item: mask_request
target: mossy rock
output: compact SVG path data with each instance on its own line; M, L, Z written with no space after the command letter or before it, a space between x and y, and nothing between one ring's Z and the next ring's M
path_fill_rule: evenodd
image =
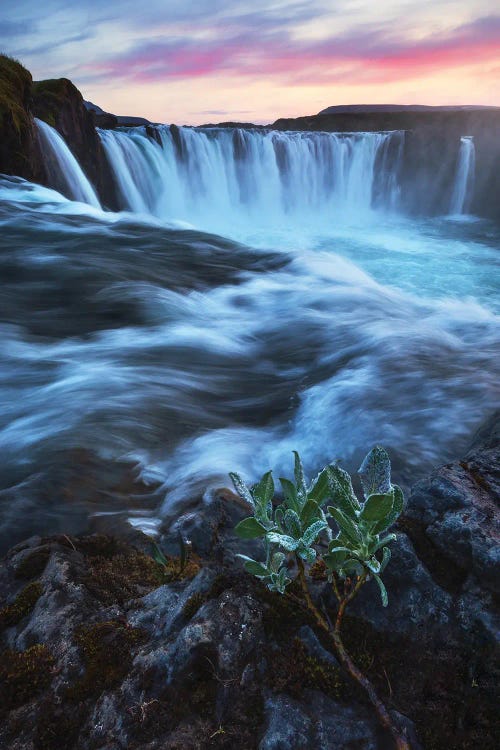
M134 647L143 642L145 635L142 630L131 627L126 623L112 620L93 625L88 627L84 626L78 628L75 634L75 640L80 649L85 666L85 671L82 677L73 685L68 688L65 696L72 701L81 701L115 687L122 681L128 672L132 663Z
M50 557L50 549L47 547L38 548L26 555L17 566L15 570L15 577L19 579L29 579L37 577L43 573Z
M268 665L267 680L272 689L278 693L284 692L296 698L300 698L305 689L317 690L335 699L348 697L352 696L352 688L341 669L321 660L310 654L302 641L298 638L294 638L291 645L267 653Z
M39 643L21 652L7 650L2 653L0 659L0 715L28 702L50 684L52 677L52 668L54 664L54 660L47 647Z
M84 575L82 582L94 597L105 604L121 603L143 596L151 590L163 584L194 577L200 569L199 561L193 556L183 567L178 557L165 558L166 564L162 565L146 554L119 539L104 535L95 535L90 537L73 538L72 542L76 550L84 554L88 572Z
M18 135L30 127L30 118L26 108L30 93L32 82L31 74L16 60L4 55L0 55L0 129L7 123L12 123Z
M48 123L52 127L57 127L59 118L62 109L68 106L68 102L73 102L77 106L83 106L83 98L80 92L69 79L63 78L58 79L50 79L33 82L32 87L33 106L37 117Z
M31 612L43 592L43 586L38 582L34 582L25 587L17 596L13 602L0 609L0 630L4 628L9 627L18 623Z

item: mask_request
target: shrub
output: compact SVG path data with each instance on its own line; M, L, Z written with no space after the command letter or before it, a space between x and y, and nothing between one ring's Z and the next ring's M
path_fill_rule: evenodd
M365 458L359 470L364 497L360 501L355 494L349 474L336 464L331 464L322 470L309 486L306 480L299 454L295 452L294 482L280 477L282 499L276 500L272 472L267 473L250 489L238 474L229 474L237 491L253 512L236 526L235 531L242 539L262 539L265 559L259 560L240 554L246 570L266 584L271 591L294 597L287 589L294 578L300 583L301 604L311 612L319 628L327 633L340 661L351 677L363 687L374 706L383 726L392 733L397 749L404 750L409 748L407 740L398 730L370 682L354 663L344 647L340 633L345 609L366 582L375 581L379 588L383 607L388 605L388 595L381 577L391 557L389 545L397 536L389 531L403 510L404 499L402 490L391 482L391 468L388 454L382 447L375 447ZM309 590L310 566L318 562L324 565L338 603L337 612L334 621L317 607Z

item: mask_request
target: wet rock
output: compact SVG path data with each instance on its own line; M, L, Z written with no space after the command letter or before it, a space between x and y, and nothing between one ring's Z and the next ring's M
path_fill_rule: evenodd
M441 566L446 565L462 572L462 584L470 577L481 581L481 588L485 587L498 594L500 590L500 523L498 513L500 501L500 442L498 438L498 422L497 418L495 422L481 432L487 438L485 443L477 442L462 461L440 467L430 477L418 483L413 490L408 505L407 516L410 521L409 533L417 538L422 556L428 553L429 567L432 573L432 553L435 549L439 553Z
M286 696L275 696L268 698L265 705L267 725L265 734L259 745L259 750L288 750L293 747L299 750L329 750L333 748L354 748L361 750L376 750L380 747L377 736L378 730L375 721L364 708L354 708L339 704L319 693L312 692L304 696L304 700L299 703Z
M233 534L233 526L247 512L228 491L216 491L179 518L166 519L159 542L167 556L165 566L153 561L151 540L136 532L124 540L105 535L33 537L11 549L0 566L0 641L1 749L32 750L166 750L217 748L245 750L278 750L282 748L387 750L393 741L384 735L369 704L339 666L328 641L298 603L268 592L259 582L244 573L235 553L242 547ZM497 709L494 688L500 675L495 649L499 631L492 576L495 520L486 512L496 500L496 431L491 429L463 460L442 468L414 489L386 577L390 606L381 608L378 589L369 583L344 618L345 646L373 683L416 750L451 747L463 750L476 746L491 750L496 746L493 727ZM334 614L334 601L320 575L313 588L319 603ZM191 541L190 559L179 560L179 535ZM465 558L468 562L455 579L447 571Z

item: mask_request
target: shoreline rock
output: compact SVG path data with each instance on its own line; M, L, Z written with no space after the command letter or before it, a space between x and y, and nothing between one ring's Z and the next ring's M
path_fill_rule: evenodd
M103 535L34 537L12 548L0 565L0 684L1 704L0 747L13 750L91 750L180 750L237 747L244 750L359 748L377 750L392 747L354 685L346 678L306 614L244 573L234 553L241 548L231 531L244 512L224 490L164 531L160 545L170 555L166 569L153 560L151 539L135 531L126 540ZM413 488L388 573L389 607L382 610L369 584L345 621L346 645L409 732L415 750L494 748L497 707L494 691L499 672L497 644L498 610L493 571L497 527L484 508L497 507L500 448L498 415L481 433L464 460L443 466ZM188 566L181 570L178 554L179 532L191 539L193 552ZM326 582L318 579L315 593L328 607L331 598ZM460 568L460 576L450 580L447 567Z

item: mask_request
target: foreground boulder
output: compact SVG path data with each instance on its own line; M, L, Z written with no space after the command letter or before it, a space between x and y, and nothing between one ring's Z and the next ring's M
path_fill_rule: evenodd
M166 521L160 543L167 556L164 564L155 561L152 540L136 531L121 539L101 534L32 538L9 551L0 568L0 626L2 657L0 663L0 747L15 750L174 750L202 748L237 748L241 750L329 750L333 748L383 750L392 746L357 687L346 678L307 614L296 603L271 593L244 572L234 554L241 547L231 531L244 512L230 492L221 490L194 512ZM498 501L499 446L497 429L490 426L463 461L443 467L413 490L386 578L390 599L388 609L381 609L376 588L368 584L345 622L345 643L408 735L413 748L494 749L497 707L493 687L498 678L495 646L494 519L489 513ZM318 599L330 605L329 588L319 569L315 586ZM192 542L190 557L179 548L179 537Z

